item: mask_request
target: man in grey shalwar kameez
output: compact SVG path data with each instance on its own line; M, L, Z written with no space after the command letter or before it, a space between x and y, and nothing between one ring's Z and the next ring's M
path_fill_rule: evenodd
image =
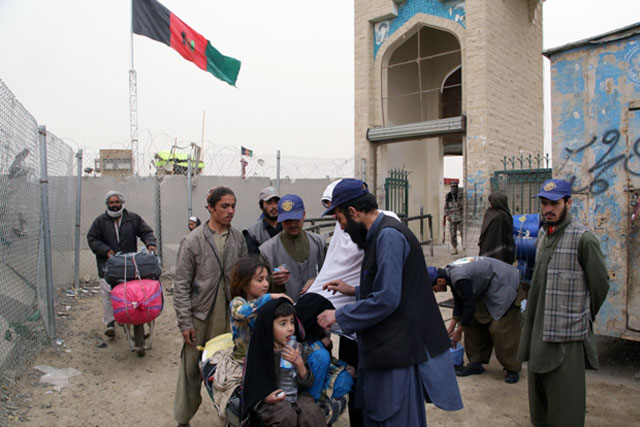
M334 281L326 286L328 290L354 294L358 300L337 310L326 310L318 316L318 323L328 329L336 320L345 333L357 333L360 363L357 374L355 405L363 409L364 425L369 426L426 426L425 399L445 410L462 409L462 403L449 351L449 339L433 293L429 288L429 279L422 250L416 238L403 224L380 213L374 196L370 194L362 180L345 179L334 188L332 206L324 214L334 214L341 226L365 252L362 265L360 286L353 288L340 281Z

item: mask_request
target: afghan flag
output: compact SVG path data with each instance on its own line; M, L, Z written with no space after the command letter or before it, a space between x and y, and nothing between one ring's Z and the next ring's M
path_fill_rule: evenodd
M174 14L156 0L132 0L132 31L137 34L145 36L157 41L164 43L174 49L184 58L194 63L200 68L209 72L219 79L224 81L233 86L235 85L241 64L237 59L223 55L216 49L201 35L195 31Z
M253 156L253 150L251 150L242 146L241 147L241 155L251 157Z

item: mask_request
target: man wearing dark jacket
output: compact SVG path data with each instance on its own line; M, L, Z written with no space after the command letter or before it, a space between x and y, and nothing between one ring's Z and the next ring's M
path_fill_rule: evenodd
M518 383L521 364L516 358L520 336L521 316L518 297L519 273L516 267L496 259L487 257L468 257L456 261L439 270L437 281L432 286L434 292L445 292L447 286L451 287L454 298L453 318L449 326L448 331L453 343L459 342L464 330L464 346L470 363L456 370L458 377L484 373L483 364L488 364L494 348L498 360L506 371L505 383Z
M87 235L88 245L96 256L104 312L103 317L103 322L107 327L104 333L109 337L115 337L115 332L113 312L111 302L111 287L104 278L104 266L107 260L118 252L128 253L137 251L137 237L141 239L150 252L156 252L156 239L152 230L138 214L124 210L125 199L121 192L111 191L105 196L106 211L95 219Z

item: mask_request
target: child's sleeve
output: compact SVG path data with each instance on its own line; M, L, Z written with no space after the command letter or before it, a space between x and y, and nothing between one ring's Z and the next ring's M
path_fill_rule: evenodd
M232 318L236 320L245 320L256 316L258 309L264 305L267 302L271 300L271 294L266 294L250 302L241 297L234 298L230 304L230 309Z
M307 362L307 358L301 353L301 357L303 357L304 362L307 372L304 378L299 375L296 375L296 379L298 387L298 389L310 389L314 382L314 377L312 372Z

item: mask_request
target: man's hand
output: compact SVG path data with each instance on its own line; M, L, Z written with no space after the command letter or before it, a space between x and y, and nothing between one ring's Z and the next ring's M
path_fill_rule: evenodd
M109 250L107 253L107 257L108 259L114 256L115 254L115 253L113 250Z
M348 296L356 296L355 288L347 284L343 280L338 279L325 283L322 288L330 292L333 291L334 296L338 292Z
M307 281L303 287L300 292L300 295L302 295L306 293L312 284L314 282L315 278L312 278L308 280Z
M463 327L459 326L451 335L452 346L450 347L455 348L457 344L457 343L461 341L463 331Z
M284 285L288 282L290 275L289 271L285 268L282 266L279 267L273 271L272 275L272 279L273 283L279 286L283 286Z
M152 245L148 245L150 246L147 246L148 251L153 254L155 255L156 253L156 246Z
M319 314L317 318L317 322L320 326L326 330L330 329L331 326L336 323L335 310L325 310Z
M458 323L456 319L452 319L448 327L447 332L449 337L451 337L457 324Z
M194 347L196 346L196 330L194 329L189 329L181 331L183 337L186 344L191 346Z

